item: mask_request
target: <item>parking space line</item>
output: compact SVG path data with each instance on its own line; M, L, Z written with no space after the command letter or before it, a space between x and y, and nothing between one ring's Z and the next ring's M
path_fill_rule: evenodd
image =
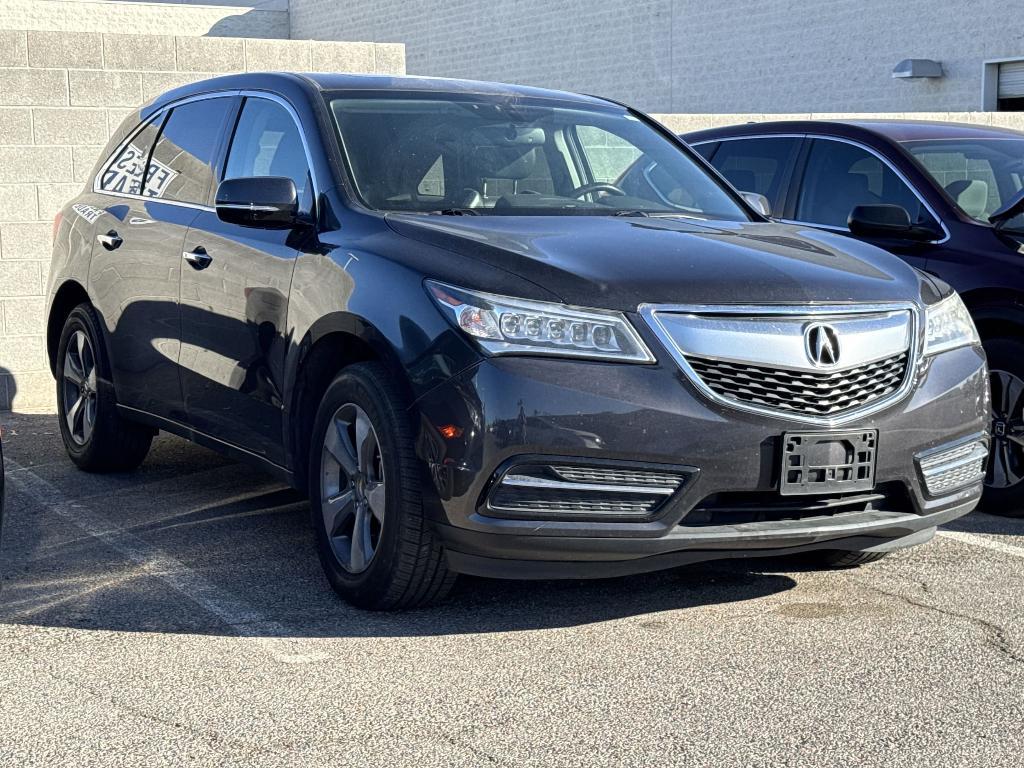
M1013 545L994 539L990 539L980 535L960 531L946 530L941 529L936 533L941 536L959 541L965 544L987 548L996 551L1015 557L1024 558L1024 547L1020 547Z
M159 580L224 623L238 636L256 638L276 660L288 663L304 663L320 660L321 654L312 655L295 652L299 641L288 638L296 633L284 625L266 618L250 605L205 579L179 561L68 496L56 486L8 457L5 465L14 470L6 475L12 488L90 536L102 542L139 567L146 575Z

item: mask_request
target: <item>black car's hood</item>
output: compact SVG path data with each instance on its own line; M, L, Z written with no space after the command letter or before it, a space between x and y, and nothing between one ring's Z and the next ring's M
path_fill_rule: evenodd
M852 238L807 227L766 223L709 222L680 218L633 218L597 216L478 216L448 217L390 213L386 218L393 229L404 236L476 259L530 280L570 304L631 311L644 303L698 304L921 301L922 276L898 258ZM484 290L488 286L464 286Z

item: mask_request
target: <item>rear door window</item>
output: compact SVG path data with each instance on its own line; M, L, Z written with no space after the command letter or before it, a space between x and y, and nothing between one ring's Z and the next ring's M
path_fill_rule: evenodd
M937 225L914 192L884 161L863 147L841 141L815 139L810 149L797 202L795 217L798 221L845 228L850 214L856 205L883 204L898 205L906 209L912 222L922 225Z
M769 137L765 138L735 139L722 142L710 162L738 191L759 193L769 200L773 210L781 210L780 193L785 191L788 178L802 139L795 137Z
M226 119L234 102L229 96L189 102L172 109L152 154L144 187L144 195L168 200L206 205L214 178L214 165L223 134Z

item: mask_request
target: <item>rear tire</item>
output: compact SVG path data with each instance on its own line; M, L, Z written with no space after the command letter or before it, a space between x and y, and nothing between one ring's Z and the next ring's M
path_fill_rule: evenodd
M455 574L450 571L442 548L424 512L420 487L421 475L404 399L383 365L371 362L356 364L340 372L325 392L315 419L309 455L309 480L311 515L319 559L332 588L351 605L368 610L394 610L426 606L444 598L454 584Z
M58 415L62 438L69 457L81 469L92 472L127 471L137 468L147 456L154 433L152 429L126 420L119 414L98 316L91 304L83 303L74 308L67 318L59 341L56 366Z
M818 566L829 569L840 569L853 568L878 561L890 553L885 552L846 551L842 550L823 550L816 552L812 552L812 561Z
M990 383L992 391L992 437L982 505L983 510L992 514L1010 517L1024 517L1024 426L1024 341L1011 337L990 338L983 342L988 360Z

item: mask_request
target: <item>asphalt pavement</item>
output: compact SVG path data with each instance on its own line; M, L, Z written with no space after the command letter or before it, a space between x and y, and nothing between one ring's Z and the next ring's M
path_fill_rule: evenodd
M949 526L931 543L856 570L815 572L792 560L698 565L650 575L586 582L507 582L464 578L444 606L399 614L371 614L352 609L335 597L318 569L305 502L274 480L180 439L161 435L139 472L104 476L81 473L66 459L53 415L0 414L7 465L7 511L0 553L0 765L379 766L1022 766L1024 758L1024 521L973 514Z

